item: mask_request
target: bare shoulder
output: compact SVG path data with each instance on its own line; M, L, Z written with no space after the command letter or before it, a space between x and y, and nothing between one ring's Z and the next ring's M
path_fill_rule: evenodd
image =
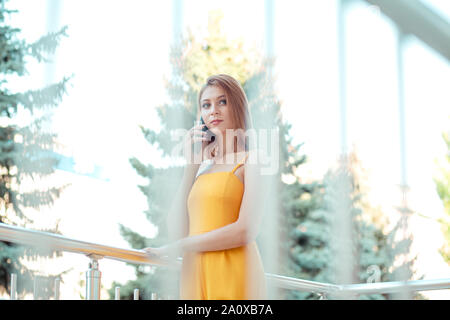
M246 184L247 189L250 193L252 197L261 197L265 194L265 190L271 181L268 181L267 177L264 173L262 161L263 157L261 155L262 150L258 149L255 149L248 151L248 157L245 164L245 168L244 177Z
M241 164L235 173L238 177L243 183L245 186L245 181L247 180L248 176L246 168L250 167L249 166L249 162L250 154L248 154L252 151L242 151L236 153L236 159L238 164Z

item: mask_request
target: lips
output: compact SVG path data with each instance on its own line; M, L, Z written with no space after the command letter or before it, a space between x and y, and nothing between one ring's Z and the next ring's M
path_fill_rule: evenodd
M224 120L215 120L211 121L211 124L216 125L223 121Z

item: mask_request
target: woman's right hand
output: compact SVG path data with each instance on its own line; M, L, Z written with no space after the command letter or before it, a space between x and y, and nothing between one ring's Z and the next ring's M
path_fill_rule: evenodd
M201 129L207 125L203 124L196 124L190 129L188 131L185 137L184 144L185 142L185 158L188 165L199 165L202 161L202 151L207 143L207 133Z

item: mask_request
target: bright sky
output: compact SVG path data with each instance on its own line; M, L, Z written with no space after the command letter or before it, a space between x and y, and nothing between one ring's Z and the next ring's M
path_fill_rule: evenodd
M118 223L122 223L143 234L149 235L154 231L142 212L146 208L146 200L137 187L142 181L127 162L133 156L156 165L165 164L142 137L138 125L159 129L158 119L153 108L167 99L162 76L170 78L169 49L172 33L172 1L96 1L88 2L76 1L60 1L59 26L68 25L68 36L56 53L54 80L74 74L68 93L54 114L53 123L60 140L66 147L65 154L75 157L79 169L89 170L94 164L101 165L109 182L60 173L60 181L71 181L74 185L49 212L49 220L61 218L61 230L69 237L121 247L129 247L118 231ZM340 139L337 43L335 1L323 0L303 2L275 1L275 45L278 94L283 103L282 113L293 125L291 132L296 143L306 142L302 150L312 160L299 171L300 176L321 177L327 167L333 163L340 149ZM370 175L372 185L371 200L385 206L387 212L400 203L400 194L396 185L400 182L400 171L395 32L389 21L364 5L357 5L348 13L347 28L347 103L349 145L355 144ZM431 179L434 158L443 157L446 150L440 132L450 128L450 93L444 86L450 82L450 64L416 40L412 38L404 52L405 64L407 167L408 181L412 187L410 200L413 208L428 216L438 217L443 211ZM242 36L263 49L264 31L264 1L218 1L190 0L184 4L183 27L206 27L208 10L221 7L225 16L224 27L230 37ZM11 0L8 4L21 12L12 20L23 29L22 36L33 41L47 32L47 0L21 1ZM41 87L45 76L44 66L29 65L32 78L18 83L17 87ZM118 268L123 265L101 261L106 279L111 280L110 268ZM435 7L449 14L449 1L428 0ZM114 280L124 281L134 276L128 268L121 278L117 275ZM79 270L84 272L87 265L84 256Z
M423 3L447 20L450 21L450 2L445 0L421 0Z

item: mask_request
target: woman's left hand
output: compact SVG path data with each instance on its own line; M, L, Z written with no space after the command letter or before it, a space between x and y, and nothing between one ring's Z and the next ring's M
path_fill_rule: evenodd
M176 245L172 244L167 244L169 245L165 245L158 248L154 248L150 247L142 249L151 257L161 258L173 258L175 259L178 255L178 251Z
M161 248L163 247L158 248L146 247L148 248L144 248L143 251L146 252L147 255L151 257L155 257L160 258L164 256L165 255L164 251L165 250Z

